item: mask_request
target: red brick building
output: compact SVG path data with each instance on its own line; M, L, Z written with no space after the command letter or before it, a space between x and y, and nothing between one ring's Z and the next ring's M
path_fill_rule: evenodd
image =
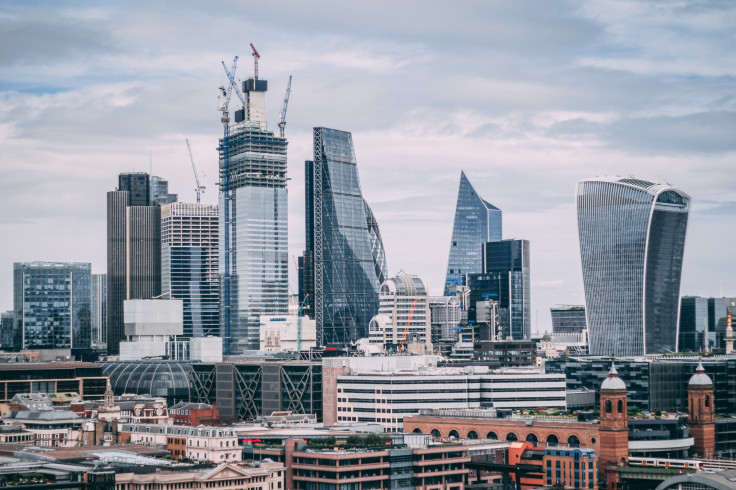
M169 417L174 425L182 425L195 427L201 425L209 426L218 425L222 425L216 404L195 403L185 402L182 401L168 408Z
M688 385L688 404L689 408L688 415L690 432L694 439L693 450L697 457L712 458L715 452L715 412L712 380L706 373L700 362Z

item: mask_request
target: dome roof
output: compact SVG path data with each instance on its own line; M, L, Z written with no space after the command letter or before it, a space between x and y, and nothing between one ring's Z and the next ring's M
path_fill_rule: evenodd
M612 362L611 368L608 376L603 382L601 386L601 390L627 390L625 383L620 379L613 363Z
M688 385L691 386L712 386L712 380L705 372L702 362L699 363L696 369L696 373L690 378Z

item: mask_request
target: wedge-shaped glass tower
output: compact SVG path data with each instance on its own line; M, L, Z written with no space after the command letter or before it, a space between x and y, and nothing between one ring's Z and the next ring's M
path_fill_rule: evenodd
M446 277L445 295L451 294L457 286L466 286L466 274L483 272L482 247L484 243L502 240L502 211L486 201L479 196L463 172L461 176L455 215L453 232Z
M577 186L576 198L580 246L585 295L590 355L627 356L677 351L679 312L679 297L683 255L690 203L688 195L668 185L658 184L633 178L597 178L580 181Z

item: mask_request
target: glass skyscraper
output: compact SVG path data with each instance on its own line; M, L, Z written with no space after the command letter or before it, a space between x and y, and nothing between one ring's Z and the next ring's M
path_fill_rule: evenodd
M456 287L466 285L466 273L482 273L482 245L487 242L498 241L502 239L502 214L501 210L482 199L476 192L464 173L461 172L460 183L457 202L446 279L444 295L454 292Z
M378 311L378 290L386 275L386 257L375 217L362 196L351 133L327 128L314 128L314 161L306 161L306 249L302 263L302 298L314 298L310 303L313 309L317 326L317 342L321 345L343 345L368 336L369 321Z
M81 263L29 262L31 263L14 263L14 303L15 317L22 331L22 348L27 349L89 349L91 340L90 306L91 263Z
M243 90L247 99L247 108L236 113L236 123L231 126L229 138L229 184L231 199L229 204L230 226L230 338L226 339L224 311L220 314L221 335L228 344L230 353L259 348L260 315L284 315L288 313L288 210L286 185L287 161L287 140L266 129L265 104L266 80L251 78L243 82ZM224 193L220 191L220 264L225 265L224 221L225 211ZM220 189L225 180L222 139L220 149ZM225 289L222 279L225 271L221 270L221 283ZM225 307L225 301L221 301L221 307Z
M162 297L181 299L183 303L183 333L185 337L219 336L219 320L218 205L186 203L171 203L161 207L162 223Z
M107 278L106 274L92 274L91 279L91 316L92 348L103 350L106 348L107 334Z
M690 202L688 195L668 185L658 184L633 178L597 178L579 181L576 194L579 235L589 337L589 350L591 355L610 355L627 356L676 351L678 342L679 297L682 263Z

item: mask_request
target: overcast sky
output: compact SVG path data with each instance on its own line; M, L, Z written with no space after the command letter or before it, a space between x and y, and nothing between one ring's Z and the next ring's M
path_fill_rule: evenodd
M693 197L681 293L736 296L734 249L736 231L736 3L728 1L446 2L424 0L413 2L241 2L3 2L0 15L0 309L12 309L12 263L18 261L90 261L94 272L106 272L106 192L114 189L119 172L148 170L167 179L183 201L195 202L194 181L184 139L188 137L207 186L203 202L217 202L217 139L223 133L217 106L218 87L225 81L221 63L239 55L238 78L252 76L251 41L261 53L259 75L269 81L268 106L269 127L274 129L289 74L294 76L286 129L289 142L289 253L298 256L304 248L304 160L312 157L311 127L324 126L352 132L363 193L373 208L383 236L390 274L404 271L420 275L433 293L442 294L460 173L462 169L483 198L503 210L504 238L530 239L533 331L550 328L549 306L584 303L574 203L575 184L580 179L602 175L630 175L674 185ZM296 273L290 261L290 282L296 291Z

